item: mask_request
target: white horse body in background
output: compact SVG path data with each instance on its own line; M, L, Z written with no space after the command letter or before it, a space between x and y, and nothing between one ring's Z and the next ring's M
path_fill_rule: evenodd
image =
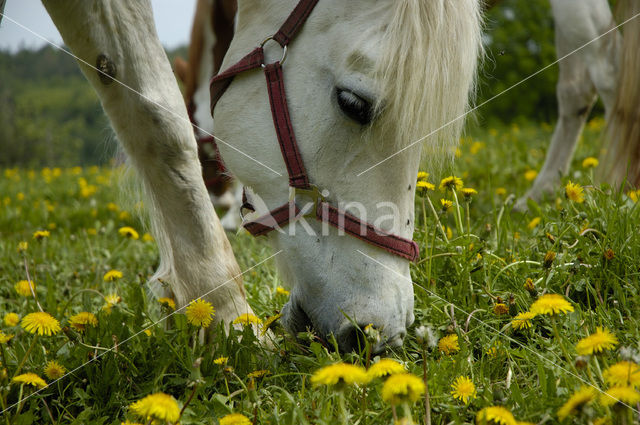
M625 44L620 31L614 29L617 25L607 0L551 0L555 29L555 42L559 64L559 78L557 86L557 94L559 116L546 157L544 164L533 185L516 204L516 209L525 210L527 199L539 200L544 194L556 191L559 179L568 172L572 157L584 125L598 96L603 100L608 128L604 146L608 148L603 161L601 177L614 185L620 185L626 178L631 185L640 186L640 71L638 45L640 38L640 17L629 21L622 29L625 35ZM628 19L640 12L640 0L629 0L620 2L625 10L619 14Z
M480 15L477 1L354 0L349 2L329 0L319 3L290 47L284 68L287 99L301 154L312 182L329 192L328 199L371 223L388 216L389 211L380 211L380 205L395 205L391 219L380 223L384 230L410 239L413 235L415 178L421 156L419 143L358 178L360 172L466 112L480 48ZM127 87L81 63L81 68L99 96L111 123L143 182L161 257L161 266L156 276L169 284L179 307L204 294L217 310L217 320L229 321L250 309L245 300L238 267L203 184L194 136L175 78L156 35L149 1L49 1L43 2L66 43L79 59L94 64ZM294 332L313 326L323 335L334 333L343 349L353 348L354 320L358 324L373 323L392 346L400 344L413 317L413 290L407 261L333 229L322 237L318 223L307 223L316 233L308 233L299 220L288 226L287 232L273 232L269 235L283 279L292 287L292 296L284 311L283 324ZM237 76L215 109L216 135L228 143L218 145L231 172L272 208L287 200L287 175L275 136L263 74L255 72ZM236 34L222 68L234 62L276 31L297 3L292 0L259 1L239 1ZM460 120L429 140L431 144L450 145L459 139ZM351 119L344 109L346 98L348 107L370 111L370 122L364 125ZM281 57L281 50L268 48L267 60Z

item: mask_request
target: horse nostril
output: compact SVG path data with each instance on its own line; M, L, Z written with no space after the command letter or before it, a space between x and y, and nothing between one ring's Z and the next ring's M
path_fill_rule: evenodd
M347 325L349 326L345 326L338 332L337 339L339 349L343 352L349 352L353 351L360 352L366 347L366 341L365 336L362 330L363 326L361 327L357 327L351 324Z

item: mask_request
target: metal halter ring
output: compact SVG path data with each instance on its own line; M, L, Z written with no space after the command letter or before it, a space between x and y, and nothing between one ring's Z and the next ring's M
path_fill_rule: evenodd
M286 46L282 46L283 50L283 54L282 57L278 63L283 64L287 56L287 46L285 45ZM272 35L273 36L269 36L266 38L261 42L259 47L263 48L263 47L268 41L273 40L274 40L274 36ZM260 65L264 68L265 64L264 63Z

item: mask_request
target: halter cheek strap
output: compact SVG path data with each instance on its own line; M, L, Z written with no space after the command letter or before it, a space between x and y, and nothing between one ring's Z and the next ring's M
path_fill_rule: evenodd
M325 199L318 188L310 183L298 146L290 118L283 80L282 64L286 57L287 46L302 26L319 0L300 0L292 12L277 32L233 65L213 78L210 85L211 103L211 112L236 75L253 69L262 68L266 79L272 116L280 149L287 169L291 191L290 201L253 221L245 222L244 227L254 236L264 235L277 228L282 227L302 217L314 217L318 220L333 226L352 236L413 262L419 257L418 245L413 241L384 231L369 223L359 219L355 216L332 205ZM283 49L282 59L273 63L265 64L263 45L270 40L278 42ZM311 198L311 209L302 211L296 203L298 197ZM251 210L255 210L243 194L243 206Z

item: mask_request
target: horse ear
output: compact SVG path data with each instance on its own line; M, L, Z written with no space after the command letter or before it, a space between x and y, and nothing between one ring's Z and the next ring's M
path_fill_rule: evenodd
M173 64L174 70L177 77L184 85L186 82L189 70L189 63L180 57L176 57Z

